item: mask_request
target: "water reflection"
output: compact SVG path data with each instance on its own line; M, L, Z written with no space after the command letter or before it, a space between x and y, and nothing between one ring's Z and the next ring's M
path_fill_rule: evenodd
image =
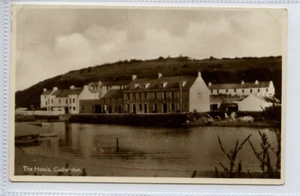
M144 168L151 169L156 168L163 169L186 170L210 170L222 163L227 165L228 162L221 150L216 137L220 136L225 149L229 150L234 147L236 140L242 141L250 134L252 134L251 141L259 149L260 141L258 132L255 128L217 127L171 128L136 127L113 125L103 125L67 123L58 122L53 124L51 130L46 130L40 127L40 131L52 131L57 133L58 137L45 139L40 146L32 147L36 149L31 153L42 154L48 156L60 156L73 158L77 158L95 163L134 168ZM259 163L255 157L249 145L245 145L237 158L243 162L243 169L260 170ZM260 130L267 134L272 145L276 146L275 134L267 129ZM28 126L22 126L16 125L16 132L20 132ZM270 158L274 160L275 156ZM117 138L118 140L118 149L117 146Z

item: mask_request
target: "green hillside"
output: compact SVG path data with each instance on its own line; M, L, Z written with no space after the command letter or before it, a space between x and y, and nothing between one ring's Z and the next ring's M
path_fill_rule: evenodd
M202 76L206 83L210 82L215 83L241 82L239 81L243 80L246 82L254 82L255 80L264 81L272 80L274 83L276 91L276 97L280 99L281 95L282 61L282 57L264 57L258 58L252 57L236 58L232 59L228 58L217 59L212 57L208 59L198 60L190 59L186 57L168 58L161 58L150 60L135 60L135 59L100 65L73 71L45 80L34 85L25 90L16 92L16 107L28 107L32 105L35 107L39 107L40 103L40 95L44 88L51 89L55 86L59 88L68 88L72 85L78 86L82 86L91 82L97 81L118 80L130 79L133 74L137 75L139 78L144 77L156 77L158 72L162 73L164 76L171 75L191 75L201 71Z

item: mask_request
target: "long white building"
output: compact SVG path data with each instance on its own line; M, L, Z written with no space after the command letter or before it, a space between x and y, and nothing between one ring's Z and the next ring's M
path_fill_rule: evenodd
M244 95L257 94L261 96L274 96L275 94L275 89L274 85L272 81L265 82L261 82L257 80L255 82L251 83L246 83L243 81L240 83L230 83L216 84L208 83L208 86L211 91L211 95L218 95L222 94L231 95L239 95L243 96Z

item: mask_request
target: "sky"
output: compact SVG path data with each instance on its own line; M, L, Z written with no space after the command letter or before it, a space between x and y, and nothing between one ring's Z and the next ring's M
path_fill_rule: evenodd
M39 7L27 5L14 7L13 19L16 23L16 29L12 29L16 34L16 91L25 89L43 80L74 70L121 60L140 59L144 60L170 56L175 57L181 55L199 59L207 58L211 56L219 58L223 57L266 56L275 56L282 55L282 30L284 26L285 12L281 10L272 10L254 9L250 10L232 9L195 9L191 10L183 9L173 9L109 8L99 7L95 8L65 7Z

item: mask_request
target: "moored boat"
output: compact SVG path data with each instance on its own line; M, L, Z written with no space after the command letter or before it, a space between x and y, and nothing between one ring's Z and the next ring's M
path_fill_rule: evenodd
M29 134L31 135L27 135L17 136L15 138L15 144L18 145L34 144L38 142L39 134Z

